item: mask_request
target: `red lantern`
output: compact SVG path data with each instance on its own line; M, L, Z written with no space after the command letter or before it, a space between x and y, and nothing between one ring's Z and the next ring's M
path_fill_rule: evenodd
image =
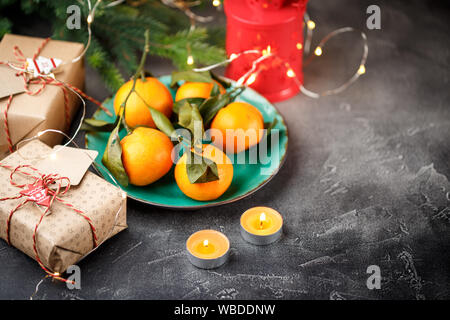
M228 56L248 50L255 49L266 55L273 54L259 64L247 81L247 84L273 102L288 99L299 92L298 85L291 76L296 76L299 81L303 82L302 66L303 40L303 17L306 7L307 0L226 0L224 6L227 19L227 27L226 48ZM244 55L231 62L226 71L226 76L232 79L237 80L252 69L253 62L262 55L257 53Z

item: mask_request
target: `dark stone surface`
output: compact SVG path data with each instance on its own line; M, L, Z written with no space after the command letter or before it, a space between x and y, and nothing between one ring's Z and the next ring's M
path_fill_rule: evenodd
M277 176L266 186L255 194L234 204L192 212L163 210L132 201L128 205L129 229L110 240L101 248L78 264L82 271L82 290L67 290L63 284L45 281L36 295L37 299L272 299L423 299L450 299L450 180L450 129L449 86L450 42L448 5L434 1L376 1L381 8L382 30L368 32L370 51L366 75L343 94L314 101L301 95L276 105L287 121L290 137L287 161ZM360 54L357 37L346 36L329 44L323 56L305 69L306 86L312 89L326 88L351 75ZM36 262L0 241L0 299L28 299L44 274ZM191 233L204 228L220 229L231 239L232 253L228 263L213 271L198 270L189 263L185 254L185 241ZM239 234L239 217L244 210L257 205L270 206L280 211L285 219L284 237L278 242L264 248L244 243ZM311 1L309 13L317 23L315 42L331 30L347 25L365 29L366 9L371 1ZM87 69L87 93L99 99L108 95L97 74ZM382 276L381 290L368 290L366 285L368 265L380 265ZM172 71L170 63L152 58L151 67L155 74L162 75ZM25 29L23 33L43 35L34 29ZM95 108L89 104L89 115Z

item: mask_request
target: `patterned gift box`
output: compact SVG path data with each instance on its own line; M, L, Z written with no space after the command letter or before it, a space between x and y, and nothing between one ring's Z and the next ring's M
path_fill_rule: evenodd
M43 266L52 272L63 273L69 266L74 264L94 249L95 243L99 244L123 230L127 228L126 219L126 196L120 189L94 174L88 171L84 176L80 184L76 186L71 186L66 194L60 196L61 202L55 200L51 206L48 214L44 216L37 230L36 239L37 257L34 248L33 233L43 213L44 208L31 201L26 203L13 213L9 223L9 236L10 244L36 260L41 261ZM52 149L36 139L20 149L20 153L16 151L0 162L0 238L7 239L8 218L11 212L24 201L24 197L16 199L10 199L18 196L24 189L11 184L11 172L20 165L26 165L35 166L37 160L24 160L51 153ZM29 177L19 172L13 176L15 184L26 184L32 182ZM89 219L95 231L95 240L93 230L84 215Z

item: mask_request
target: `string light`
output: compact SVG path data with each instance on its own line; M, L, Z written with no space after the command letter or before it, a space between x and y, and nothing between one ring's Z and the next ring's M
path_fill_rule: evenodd
M214 5L212 6L219 7L221 5L221 1L219 0L213 0L212 4Z
M252 84L256 81L257 74L256 73L252 73L249 77L246 82L247 87L248 86Z
M294 71L293 71L290 67L287 71L286 75L290 78L292 78L296 77L296 75Z
M323 52L321 47L319 46L315 49L314 54L317 56L321 56Z
M191 27L195 22L196 21L201 23L205 23L210 22L215 18L211 16L200 16L192 12L191 8L189 7L195 6L201 4L201 1L192 1L192 2L181 0L161 0L162 3L167 6L181 10L191 21Z
M82 59L85 55L89 48L91 44L92 38L92 34L91 25L94 21L95 16L95 12L98 6L102 1L103 0L97 0L97 1L92 8L91 0L87 0L88 8L89 12L87 18L87 23L88 39L83 51L76 57L70 61L63 62L60 66L59 68L63 66L64 65L71 63L75 63ZM117 0L106 5L106 7L110 8L119 5L125 1L126 0Z
M265 56L269 56L271 53L271 46L269 45L268 44L267 48L262 50L262 55Z
M315 25L316 26L314 21L310 20L309 21L308 19L307 24L308 29L312 30L315 29Z
M52 160L56 160L57 156L55 152L51 153L49 157L51 161Z
M87 23L90 24L93 22L93 17L90 13L87 18Z
M322 39L314 52L315 56L320 56L323 52L323 48L328 41L340 34L348 32L358 32L363 40L363 52L359 68L352 77L339 87L319 93L311 91L305 88L289 64L277 55L272 53L270 46L266 49L260 51L256 50L248 50L238 53L232 53L229 59L212 65L199 68L194 68L193 71L198 72L210 71L211 70L228 63L242 55L258 53L262 56L253 61L252 68L248 71L236 81L237 86L242 86L244 83L248 86L252 84L256 81L257 76L260 72L257 68L261 62L271 57L275 57L285 62L286 69L286 76L293 79L302 93L309 97L316 99L325 96L341 93L357 80L360 76L366 72L365 64L368 56L368 47L366 34L351 27L345 27L333 31ZM311 43L312 33L311 26L315 27L315 23L311 24L309 17L305 12L305 20L308 26L307 33L307 37L303 46L297 42L296 46L298 50L304 48L305 56ZM309 57L314 59L314 56Z
M192 55L189 55L187 58L187 65L193 65L194 63L194 59Z
M361 75L365 73L366 71L366 69L364 65L361 65L358 70L358 74Z

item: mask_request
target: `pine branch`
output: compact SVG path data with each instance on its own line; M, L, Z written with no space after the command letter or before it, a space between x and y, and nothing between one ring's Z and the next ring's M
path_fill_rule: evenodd
M86 55L87 62L100 74L108 89L114 92L125 81L119 71L118 66L122 67L129 75L137 66L137 54L142 49L145 29L150 29L150 54L171 59L176 66L181 69L187 69L188 46L196 64L211 64L222 60L226 57L221 42L214 41L219 34L216 29L210 36L207 29L199 27L189 33L189 19L181 12L163 5L159 0L139 1L137 6L131 1L116 7L106 8L108 1L104 1L98 7L92 29L93 34L92 43ZM39 15L52 23L55 38L86 43L87 39L86 24L86 18L88 10L85 0L76 1L72 0L20 0L20 7L25 14ZM66 26L67 12L68 5L78 4L82 12L82 30L68 30ZM8 18L0 17L0 38L4 32L11 32L12 25ZM16 0L0 0L0 8L6 10L11 6L15 5Z

